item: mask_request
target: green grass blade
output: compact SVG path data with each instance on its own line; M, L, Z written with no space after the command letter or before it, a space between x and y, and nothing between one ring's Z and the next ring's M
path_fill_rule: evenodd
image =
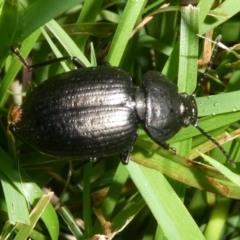
M204 154L200 152L200 154L205 160L206 161L213 166L220 172L224 175L230 180L238 186L240 187L240 179L239 175L234 173L226 167L217 161L210 157L205 154Z
M9 89L11 84L15 78L22 65L18 58L15 58L4 77L2 81L2 83L0 87L0 105L2 108L5 104L8 96L9 96L8 89ZM38 30L28 37L22 44L21 52L23 55L24 56L28 55L33 46L38 38L40 34L40 30Z
M76 222L74 217L70 211L65 207L61 207L58 211L62 218L64 220L68 227L71 231L75 237L75 238L79 240L83 240L85 239L82 232Z
M207 16L204 23L200 26L200 30L199 33L200 35L204 34L224 22L229 18L233 16L239 12L240 10L240 4L236 4L236 1L234 0L229 0L222 2L222 4L215 8L211 14L213 16ZM225 17L220 16L220 17L217 16L223 14Z
M7 56L10 47L12 43L15 32L16 24L17 26L18 16L18 1L14 0L8 0L3 2L1 7L0 24L1 41L0 48L0 66L2 66L3 62Z
M110 185L108 193L101 207L102 210L107 220L109 219L112 214L115 207L116 207L117 201L121 192L122 188L126 182L127 179L129 175L125 167L121 164L120 163L116 171L111 185Z
M232 92L220 94L212 96L202 97L197 98L198 112L198 116L201 117L211 115L212 115L235 112L240 111L240 106L238 98L240 95L240 91L234 91L236 92Z
M90 64L86 57L85 56L79 48L70 37L66 33L60 26L56 21L53 20L47 23L47 27L50 29L53 34L58 40L66 50L70 56L75 56L79 58L85 65L86 66L90 66Z
M22 43L23 40L36 30L52 19L73 7L82 2L83 1L75 0L67 0L69 1L61 0L57 1L53 0L38 0L33 3L22 11L19 16L18 24L16 28L16 33L13 41L15 45L16 44ZM26 24L21 24L24 22Z
M36 202L43 194L42 190L29 178L26 173L20 170L19 173L16 165L14 170L11 164L13 160L1 149L1 158L0 156L1 164L2 174L7 176L8 184L3 186L8 187L7 189L5 188L6 192L6 196L7 204L10 204L9 208L9 214L13 214L9 217L15 217L15 221L27 223L28 221L28 216L26 216L28 211L28 206L26 205L26 201L33 206ZM46 226L53 240L58 239L59 229L59 225L57 217L52 205L48 204L45 210L42 214L42 219ZM19 195L20 193L24 198L24 199L18 196L17 199L15 193L15 198L11 200L11 194L17 190ZM16 210L18 212L11 212ZM9 184L10 184L11 188L9 188ZM17 216L20 219L16 219ZM20 215L16 214L19 213Z
M167 239L204 239L203 235L182 203L163 175L154 170L144 167L133 162L130 162L127 168L133 180L157 221L161 227Z
M138 140L137 145L142 145L134 148L134 153L132 156L132 160L136 162L149 168L152 168L160 172L169 177L185 184L193 187L198 189L207 191L222 195L228 197L238 199L240 198L240 188L235 184L231 181L227 179L224 175L218 172L213 168L198 162L194 162L189 159L177 154L170 153L170 152L159 148L158 146L148 142L142 140ZM144 149L148 149L148 151L141 151L144 145ZM151 159L147 158L150 154Z
M14 240L18 240L27 239L31 233L37 223L39 219L42 215L46 209L46 208L50 201L53 194L52 192L51 192L44 196L43 196L35 206L31 213L31 224L27 225L19 224L18 223L17 228L19 228L19 231L14 239Z
M145 0L141 0L139 1L128 1L123 13L122 17L115 34L108 54L107 61L108 62L112 64L114 66L118 66L119 64L125 48L129 40L130 35L135 25L141 11L146 2Z

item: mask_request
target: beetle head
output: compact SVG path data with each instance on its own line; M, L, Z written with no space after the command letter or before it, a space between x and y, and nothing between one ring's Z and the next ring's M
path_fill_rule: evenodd
M181 116L182 126L185 127L189 126L190 124L194 126L197 124L198 113L197 112L197 105L195 99L193 95L189 95L185 93L181 93L180 96L181 100L180 111Z

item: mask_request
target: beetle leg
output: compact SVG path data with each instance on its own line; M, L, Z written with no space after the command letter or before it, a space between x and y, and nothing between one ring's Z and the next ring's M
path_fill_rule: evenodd
M108 62L104 62L104 64L102 65L110 67L113 66Z
M120 159L122 163L122 164L127 165L129 162L130 156L132 151L133 145L137 138L138 134L138 130L137 129L135 136L134 140L133 140L132 144L130 144L131 147L123 152L119 154Z
M165 149L167 150L171 150L175 153L176 153L176 149L172 147L170 147L168 143L164 142L157 142L158 144L159 145Z
M68 56L52 59L41 63L35 64L30 66L26 60L21 54L18 48L14 46L11 46L10 48L13 53L17 56L22 63L24 67L28 69L29 72L35 71L35 70L40 68L46 66L63 61L70 61L78 68L84 68L86 67L84 63L81 60L74 56Z
M127 165L129 162L130 157L132 149L132 148L129 149L119 154L120 158L122 164Z
M85 68L86 66L80 59L74 56L72 57L73 56L69 56L68 59L69 60L78 68Z

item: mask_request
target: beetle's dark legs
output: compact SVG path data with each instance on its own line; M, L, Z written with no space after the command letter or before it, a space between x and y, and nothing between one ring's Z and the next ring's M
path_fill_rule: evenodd
M11 46L11 51L17 56L24 66L24 67L28 69L29 72L31 72L39 68L46 66L63 61L70 61L78 68L84 68L86 67L84 63L79 59L76 57L72 56L68 56L52 59L51 60L36 64L30 66L26 60L21 54L18 48L14 46Z
M18 48L14 46L11 46L10 48L13 53L17 56L24 66L24 67L28 69L28 71L32 71L29 69L31 68L26 60L21 54Z
M127 165L129 162L130 157L132 149L132 148L129 149L119 154L120 159L122 164Z
M103 66L107 66L111 67L111 64L108 62L104 62Z
M160 146L167 150L170 150L174 152L175 153L176 153L176 149L172 147L170 147L168 143L164 142L157 142Z
M69 57L70 58L65 60L69 60L78 68L85 68L86 66L80 59L74 56L73 57L69 56Z

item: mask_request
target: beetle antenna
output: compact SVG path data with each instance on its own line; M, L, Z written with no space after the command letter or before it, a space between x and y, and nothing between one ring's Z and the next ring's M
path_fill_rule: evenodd
M193 126L195 127L205 136L217 146L226 157L228 161L232 166L232 167L236 168L235 162L234 162L230 156L218 142L210 135L206 132L200 127L196 124Z
M207 76L207 75L211 69L213 64L214 58L215 60L216 54L219 46L220 40L221 42L222 36L220 35L218 35L215 41L215 45L213 50L212 55L208 64L203 74L202 75L199 79L197 83L197 84L196 88L192 94L193 95L195 96L200 87L201 87Z

